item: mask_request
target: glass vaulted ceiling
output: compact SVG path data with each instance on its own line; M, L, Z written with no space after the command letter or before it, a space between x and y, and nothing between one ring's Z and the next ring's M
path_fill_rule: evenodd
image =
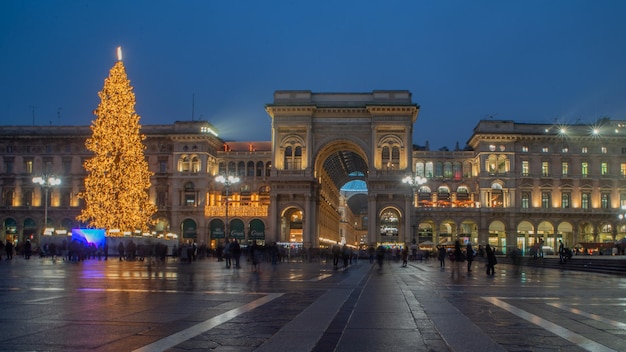
M368 173L367 165L363 159L356 153L349 151L338 151L329 156L324 163L324 168L337 188L341 191L348 200L348 204L353 214L360 214L364 211L367 212L367 188L365 180Z

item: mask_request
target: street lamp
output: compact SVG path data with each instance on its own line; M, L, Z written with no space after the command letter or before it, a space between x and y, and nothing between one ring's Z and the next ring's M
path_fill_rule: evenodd
M419 192L419 187L427 182L427 179L424 177L416 175L412 176L413 175L410 175L403 178L402 182L410 186L412 190L412 194L413 204L415 204L415 191L418 190ZM412 243L414 244L416 243L415 236L415 229L416 225L415 224L412 226L413 230L413 238ZM414 211L412 211L412 216L414 213Z
M215 178L215 181L224 185L226 190L226 199L225 206L226 204L225 217L225 238L228 239L229 235L229 212L228 214L229 208L229 196L230 186L239 182L241 178L234 176L230 175L227 177L222 176L224 175L220 175Z
M46 232L48 213L48 198L49 188L60 185L62 180L53 176L48 176L44 175L43 177L33 177L32 182L40 185L45 191L44 214L44 220L43 231ZM38 235L38 245L40 245L40 232Z
M626 205L625 205L621 207L621 211L618 215L619 220L621 221L626 220Z

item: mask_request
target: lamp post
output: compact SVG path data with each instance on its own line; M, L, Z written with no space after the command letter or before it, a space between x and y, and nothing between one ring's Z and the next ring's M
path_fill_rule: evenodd
M415 204L415 191L418 190L419 192L419 187L427 182L427 179L424 177L416 175L410 175L410 176L403 177L402 182L410 186L412 190L412 198L413 202L411 203ZM416 243L415 234L415 230L416 224L414 224L413 227L413 238L412 243L414 244ZM412 211L412 216L414 213L414 211Z
M225 239L228 239L229 235L229 196L230 186L239 182L241 178L234 176L230 175L227 177L222 176L224 175L220 175L215 178L215 181L224 185L226 192L226 199L225 206L226 204L225 217Z
M44 213L44 218L43 231L45 232L47 226L48 206L48 198L49 188L60 185L61 183L61 179L51 176L44 175L43 177L33 177L32 182L38 184L43 188L45 192ZM41 245L40 239L41 233L38 233L38 245Z

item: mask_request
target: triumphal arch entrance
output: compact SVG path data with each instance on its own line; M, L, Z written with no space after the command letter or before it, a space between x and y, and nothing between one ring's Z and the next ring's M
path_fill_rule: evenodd
M356 246L362 244L369 245L382 242L403 243L407 241L411 226L412 192L402 182L402 178L411 172L412 142L413 127L420 108L413 102L410 91L374 91L370 93L313 93L309 91L275 91L273 103L265 105L272 122L272 162L268 240L300 243L306 248L325 247L338 242ZM354 184L364 186L352 188Z

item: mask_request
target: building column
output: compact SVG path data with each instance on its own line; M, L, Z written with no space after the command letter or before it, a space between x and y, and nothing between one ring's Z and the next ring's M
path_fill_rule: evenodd
M375 244L377 241L377 237L379 230L377 226L378 220L378 216L376 204L376 196L373 194L368 194L368 244Z

